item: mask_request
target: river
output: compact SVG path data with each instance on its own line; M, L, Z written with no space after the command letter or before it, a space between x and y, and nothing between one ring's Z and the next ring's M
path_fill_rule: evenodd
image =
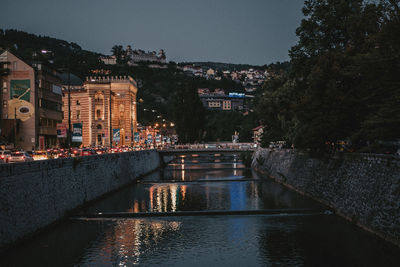
M400 262L400 249L362 230L330 212L322 205L246 168L236 155L183 155L178 157L165 168L144 177L139 181L87 206L76 214L0 256L0 266L203 266L397 266Z

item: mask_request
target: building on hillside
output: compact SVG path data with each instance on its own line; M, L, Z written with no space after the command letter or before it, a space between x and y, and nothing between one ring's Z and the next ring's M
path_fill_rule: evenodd
M58 72L48 64L38 62L34 62L31 66L8 51L2 51L0 54L0 60L3 64L4 68L8 70L7 74L2 76L1 93L1 135L3 140L14 144L14 147L26 150L43 149L47 147L54 147L58 145L56 131L56 124L62 121L61 103L62 105L61 84Z
M101 55L100 60L104 62L104 64L109 65L114 65L118 62L116 62L116 58L113 54L112 56L102 56Z
M201 77L203 76L203 70L200 66L190 65L185 65L183 68L183 72L188 75L192 76Z
M128 45L126 51L126 57L128 58L127 63L132 66L137 66L137 63L142 62L161 64L165 64L166 62L166 54L165 52L162 48L158 53L154 51L148 52L144 52L146 51L139 49L135 50L134 51L130 45ZM112 56L101 56L99 59L105 63L103 64L109 65L113 65L117 64L116 56L114 55L110 55ZM160 68L164 68L162 67L160 66Z
M211 68L209 68L206 72L207 76L211 77L215 75L215 71Z
M88 146L133 145L133 138L137 128L137 118L136 103L137 85L134 79L130 76L116 77L104 76L102 77L88 77L81 87L70 89L71 120L73 136L71 141L80 143L84 146ZM68 96L67 85L63 85L63 90L64 94L63 101L64 119L63 124L68 125Z
M138 49L136 50L132 50L132 46L128 45L126 51L127 55L130 59L129 63L131 64L135 64L139 62L143 62L158 63L165 64L166 62L166 54L164 50L162 49L157 53L154 51L150 52L146 52L143 50Z
M224 90L217 88L212 92L207 88L198 88L198 94L203 105L206 109L211 110L222 110L226 111L230 110L243 111L247 111L247 108L244 94L234 93L225 94Z

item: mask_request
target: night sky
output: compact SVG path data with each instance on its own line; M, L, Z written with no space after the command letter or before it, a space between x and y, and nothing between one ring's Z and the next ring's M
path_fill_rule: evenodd
M111 47L116 44L126 45L131 44L134 49L156 50L165 49L168 60L179 61L210 61L232 63L243 63L260 65L289 59L288 51L297 41L295 31L303 17L301 11L304 0L142 0L1 0L0 29L16 29L78 43L84 49L111 55Z

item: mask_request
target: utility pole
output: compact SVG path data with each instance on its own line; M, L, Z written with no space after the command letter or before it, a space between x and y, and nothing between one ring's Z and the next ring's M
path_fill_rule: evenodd
M111 88L110 86L110 90L109 107L109 120L110 124L109 122L110 127L109 131L110 141L110 147L112 147L113 143L113 132L112 127L113 129L112 122L112 93Z
M16 126L17 128L16 117L16 107L14 107L14 149L16 148L17 142L17 130Z
M68 66L68 89L67 87L68 93L68 133L67 137L68 141L68 147L70 148L72 144L72 133L71 128L72 130L71 119L71 98L70 81L70 66Z

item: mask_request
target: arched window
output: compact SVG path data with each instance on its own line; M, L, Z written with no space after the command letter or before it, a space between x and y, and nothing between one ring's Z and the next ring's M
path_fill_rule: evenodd
M96 92L95 97L95 101L98 102L102 101L104 100L104 96L102 92L101 91L97 91L99 92Z
M101 130L102 129L102 125L98 124L97 127L98 130Z

